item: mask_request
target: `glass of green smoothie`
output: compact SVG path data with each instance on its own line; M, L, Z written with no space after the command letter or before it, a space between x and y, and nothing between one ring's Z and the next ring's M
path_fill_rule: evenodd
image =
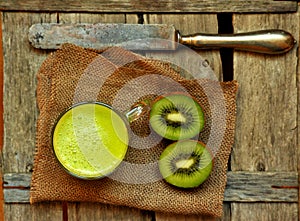
M65 111L59 118L53 130L52 139L52 144L55 155L58 161L65 170L70 174L78 178L87 179L98 179L106 176L113 172L119 165L125 157L128 147L129 138L128 127L128 121L126 117L116 111L109 105L99 102L85 102L76 104Z

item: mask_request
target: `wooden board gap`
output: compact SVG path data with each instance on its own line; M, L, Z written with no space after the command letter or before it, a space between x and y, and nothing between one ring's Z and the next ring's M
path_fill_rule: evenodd
M233 79L233 49L227 48L221 48L220 50L220 54L222 63L223 77L223 81L232 81ZM218 29L219 34L233 34L232 14L233 13L221 13L217 15L218 21L218 25L219 31Z

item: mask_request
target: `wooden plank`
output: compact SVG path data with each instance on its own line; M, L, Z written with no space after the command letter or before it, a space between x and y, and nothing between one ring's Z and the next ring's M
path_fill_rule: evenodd
M298 202L298 174L295 172L228 172L227 177L227 184L224 195L224 202L294 202ZM29 203L29 190L31 177L31 173L9 173L4 175L4 198L6 203ZM102 210L103 205L97 205L98 209ZM91 203L88 207L94 207ZM77 209L81 207L77 205L75 206ZM106 208L104 209L108 211L110 209Z
M62 220L62 216L61 203L45 203L41 204L32 205L26 204L5 204L5 220L13 221L28 220L41 220L45 221Z
M3 112L3 90L4 70L4 60L3 51L2 32L2 20L3 14L4 13L0 12L0 88L2 88L2 90L0 92L0 138L0 162L2 162L2 152L3 148L4 132ZM1 167L0 172L1 176L0 179L0 183L1 185L0 190L0 220L4 220L4 204L3 185L3 172Z
M27 37L28 29L32 24L40 22L52 22L56 21L56 14L50 14L9 13L4 12L3 15L3 40L4 62L4 126L5 124L4 133L3 164L3 171L18 172L29 172L32 168L34 149L35 151L35 132L36 120L38 112L36 108L36 98L35 94L36 84L36 74L41 64L48 54L44 51L39 51L34 49L29 45Z
M3 26L3 35L1 40L3 41L4 65L4 91L3 95L4 113L4 142L1 165L4 173L8 171L13 172L30 172L32 168L35 143L35 127L37 114L35 93L36 85L36 73L41 63L46 57L48 53L44 51L39 51L32 48L28 43L27 34L29 28L32 24L40 22L56 22L56 14L42 13L23 13L3 12L2 22ZM5 220L52 220L50 217L61 220L61 208L60 204L48 204L41 206L31 206L28 204L4 204Z
M19 204L5 204L4 208L5 210L5 215L4 220L16 221L19 220L23 219L26 220L32 220L32 216L29 209L29 205Z
M228 172L228 179L225 194L225 201L232 202L298 202L298 177L296 172L285 173L285 172L259 172Z
M198 220L205 221L229 221L231 220L230 211L230 205L229 203L225 203L223 207L223 215L221 218L205 217L202 216L200 219L198 215L188 215L190 216L182 215L176 215L176 216L169 214L157 213L156 216L156 221L162 220L163 221L175 221L173 220L180 221L200 221Z
M29 0L12 0L8 1L0 1L0 9L6 11L47 11L70 12L114 12L127 13L142 12L149 13L153 12L158 13L174 12L183 13L201 12L202 13L233 12L293 12L297 11L297 1L283 1L261 0L233 0L229 1L219 0L192 0L194 1L167 0L154 2L151 0L138 1L140 0L120 0L122 1L110 0L105 1L97 0L88 1L70 0L68 2L57 0L49 1Z
M300 107L299 109L300 103L300 74L299 70L300 66L299 57L300 49L298 46L298 64L297 68L298 72L297 71L297 76L298 82L297 80L298 96L298 114L296 115L300 116ZM300 127L299 129L300 121L300 117L298 117L297 125L297 129L298 138L297 136L298 143L297 147L298 153L298 174L300 171L300 160L299 162L300 156ZM300 188L299 186L298 205L298 219L300 216ZM299 182L300 185L300 176L298 180ZM299 19L298 22L299 24L300 22L300 20ZM300 24L299 25L298 27L300 27Z
M41 220L38 214L42 212L43 211L47 211L49 212L44 212L43 221L63 220L62 219L62 212L60 208L60 203L51 203L51 205L49 204L31 206L30 210L30 205L20 204L5 204L5 220L13 221L28 220ZM35 212L35 211L39 211L40 212Z
M29 201L29 194L31 178L31 174L27 173L14 173L12 174L4 174L4 186L3 184L4 192L4 196L5 203L14 203L17 201L14 199L18 199L17 202L20 203L28 203Z
M297 151L297 88L297 61L296 46L294 49L285 55L281 56L263 56L254 54L235 52L234 57L234 77L239 83L239 90L237 103L238 109L235 147L232 156L232 160L231 169L237 171L297 171L298 164ZM234 27L236 32L248 31L253 29L276 28L284 28L288 30L298 39L299 36L297 23L298 19L297 14L273 14L269 15L234 15Z
M69 211L68 216L69 220L73 220L88 221L92 220L103 221L113 220L128 221L151 221L153 216L151 212L141 210L133 208L124 207L105 204L85 203L68 203L68 209Z
M232 214L232 220L243 221L273 221L277 220L278 221L294 221L298 220L298 215L297 217L298 209L298 204L296 203L285 204L279 203L281 204L275 203L264 203L256 204L258 203L253 204L249 203L241 203L239 204L232 204L231 208Z
M297 172L299 161L297 137L299 132L297 130L297 48L295 47L292 51L282 56L276 56L272 57L246 53L234 52L234 77L239 83L239 89L237 101L238 112L237 117L235 143L232 154L231 161L231 169L234 171L261 171L265 173L272 171L278 172L283 171ZM254 220L298 220L296 203L289 204L283 203L276 204L270 203L257 203L253 204L243 203L231 203L231 209L232 220ZM291 32L297 40L299 37L299 13L293 14L272 14L234 15L234 32L240 32L260 29L277 28L283 28Z
M31 215L32 217L31 221L32 220L41 220L46 221L63 220L63 216L62 203L49 202L46 202L37 204L33 205L30 205L30 212L31 214L24 213L24 215ZM22 217L21 220L23 220ZM28 219L23 219L26 220Z
M298 104L298 110L297 117L298 115L297 122L297 133L298 135L297 139L298 143L297 144L297 148L296 146L298 153L298 174L300 171L300 160L299 162L300 156L300 127L299 129L300 121L300 101L300 74L299 70L300 66L299 57L300 49L298 46L298 55L297 78L298 79L297 83L298 93L297 92L298 101L297 106ZM300 220L300 188L299 186L298 205L298 217ZM300 20L298 16L298 28L300 28ZM298 180L299 182L300 185L300 176ZM299 15L299 12L298 13Z
M189 216L183 215L177 215L160 213L156 213L156 221L190 221L200 221L198 220L205 221L215 221L220 220L213 217L204 217L206 216L199 217L199 215L187 215Z
M86 13L59 13L58 16L58 23L70 23L68 24L77 23L124 23L125 21L125 15L123 14L118 13L106 14Z

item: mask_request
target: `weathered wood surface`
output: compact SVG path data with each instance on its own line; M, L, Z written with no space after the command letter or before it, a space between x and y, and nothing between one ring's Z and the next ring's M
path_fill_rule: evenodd
M98 0L83 1L75 0L64 1L56 0L49 1L29 0L12 0L8 1L0 1L0 9L6 11L47 11L70 12L118 12L129 13L140 12L151 13L172 12L170 13L179 12L185 13L198 12L205 13L210 12L214 13L219 12L293 12L297 10L297 1L291 1L255 0L250 1L248 0L233 0L229 1L219 0L194 0L190 1L170 0L158 1L146 0L142 1L138 0L123 0L119 1L113 0L108 0L104 1Z
M297 113L297 117L298 115L297 122L297 135L298 133L297 140L297 147L296 147L298 154L298 177L299 175L300 169L300 134L300 127L299 129L300 121L300 107L299 109L300 103L300 71L299 73L300 67L299 57L300 49L298 45L298 51L297 55L298 55L297 78L297 86L296 86L298 89L297 97L298 101L297 106L298 104ZM300 188L299 186L299 191L298 208L298 219L300 219ZM297 21L299 24L299 28L300 26L300 20L298 16L298 21ZM299 176L298 178L299 183L300 185L300 178ZM298 13L299 15L299 12Z
M43 51L37 51L28 45L27 34L28 28L33 24L39 22L52 22L56 20L55 14L42 13L38 14L18 13L4 13L2 17L3 31L4 73L4 111L3 115L4 123L4 144L1 159L2 172L29 172L32 170L33 158L35 147L35 125L38 112L36 106L36 98L35 94L36 80L36 73L41 63L48 54ZM45 220L49 216L48 220L61 219L56 214L60 214L61 208L59 204L36 206L31 207L29 204L15 205L5 204L4 210L5 214L5 220L30 220L39 214L44 214Z
M295 221L299 220L298 217L297 212L298 214L298 209L297 204L293 204L271 203L254 203L256 204L248 203L239 204L233 203L235 204L231 204L231 220L242 221L278 221Z
M3 40L2 33L2 13L0 13L0 56L0 88L2 88L2 90L0 92L0 113L3 113L3 82L4 70L3 45L2 38ZM4 126L3 117L1 117L0 120L0 161L1 163L2 156L1 158L3 146L4 129ZM2 189L0 191L0 220L4 215L4 194L2 190L1 192ZM0 169L0 175L1 173L0 179L0 183L3 184L2 169Z
M264 56L255 54L234 52L234 77L239 83L239 89L237 103L238 109L235 142L231 159L231 169L234 171L297 172L299 161L299 141L297 144L297 137L299 133L299 129L297 125L297 107L299 99L297 96L297 64L298 60L297 53L297 46L292 51L284 56ZM268 203L263 204L257 203L255 205L246 203L231 203L231 212L232 220L298 220L297 210L299 205L295 203L290 204L282 203L278 204ZM248 31L256 29L275 28L284 28L290 31L299 40L299 13L291 14L272 14L234 15L233 22L234 31L239 32Z
M265 56L252 53L234 52L234 78L238 80L240 85L238 97L238 108L236 140L231 159L230 166L233 172L228 173L228 185L225 193L224 216L219 220L297 220L299 211L297 181L299 158L299 117L300 112L299 103L300 92L299 73L297 69L297 48L285 55L279 56ZM35 124L38 113L35 100L36 74L38 68L48 53L41 50L31 48L27 39L27 31L31 24L42 22L51 22L72 23L83 22L94 23L98 22L141 23L169 23L174 24L184 33L191 33L200 29L206 32L215 32L218 28L215 14L147 14L143 16L132 14L56 13L35 13L13 12L9 11L2 12L4 60L4 120L5 126L4 145L1 157L1 168L4 175L10 173L27 176L32 169L33 156L35 144ZM81 220L178 220L213 220L207 217L189 216L177 216L166 214L156 213L123 207L89 203L43 203L32 205L28 205L28 185L20 189L13 187L16 183L12 186L5 187L5 195L12 193L14 199L17 195L11 192L16 191L22 195L24 203L5 203L5 220ZM236 32L250 31L259 29L280 28L290 31L299 40L299 13L284 14L234 15L234 28ZM218 79L223 79L219 51L200 51L199 54L206 59L216 73ZM45 9L55 1L43 2L43 4L35 4L23 6L33 1L10 1L0 3L0 8L5 4L15 8L9 10L37 10L41 7ZM265 10L273 1L255 1L260 6L265 2L261 10ZM255 180L262 183L262 189L257 189ZM163 54L147 54L147 56L163 57ZM260 178L247 179L258 172ZM286 2L279 2L281 8L285 7ZM234 1L241 7L243 1ZM227 1L224 10L231 5ZM101 10L93 5L93 11ZM249 5L252 1L244 1ZM246 183L243 186L241 180ZM143 7L148 7L146 3ZM213 1L217 3L222 1Z
M224 199L225 202L298 202L298 174L295 172L228 172L227 185L225 190ZM14 173L12 174L4 174L4 199L6 203L29 203L29 193L31 178L31 173Z
M29 196L31 177L31 173L18 173L20 174L14 173L16 174L4 174L3 179L4 203L29 203Z

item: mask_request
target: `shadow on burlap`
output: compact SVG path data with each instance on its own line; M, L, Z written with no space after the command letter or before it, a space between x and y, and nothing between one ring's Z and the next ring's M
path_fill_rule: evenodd
M70 44L65 44L45 60L40 69L38 75L37 101L40 112L37 125L37 143L30 194L31 203L46 201L96 202L127 206L136 208L170 213L189 214L200 214L218 217L222 216L224 192L226 181L226 174L229 155L233 144L235 123L237 82L220 82L206 79L188 80L182 77L165 62L146 58L120 48L111 48L101 51L97 51L86 49ZM135 103L145 98L153 99L157 96L175 91L187 93L194 97L201 105L205 114L206 122L204 130L195 138L207 144L214 154L214 168L209 178L197 188L191 189L181 189L173 187L164 182L159 172L157 164L161 152L171 142L161 138L152 131L148 124L148 114L144 115L131 124L130 141L128 152L124 161L115 172L108 177L97 180L83 180L73 177L65 172L59 165L54 156L51 145L51 135L54 124L61 113L74 104L83 101L100 101L108 104L123 113Z

